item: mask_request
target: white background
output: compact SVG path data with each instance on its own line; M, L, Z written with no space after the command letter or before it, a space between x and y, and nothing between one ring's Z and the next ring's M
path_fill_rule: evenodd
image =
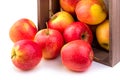
M32 70L25 72L18 69L12 64L10 56L11 56L11 49L13 45L13 44L9 37L9 30L10 28L16 20L23 18L27 18L31 19L37 26L37 0L0 0L0 80L120 80L120 63L119 63L115 66L113 68L99 63L93 62L90 68L85 72L73 72L65 68L61 63L60 58L58 58L54 60L46 61L42 59L42 60L38 66Z

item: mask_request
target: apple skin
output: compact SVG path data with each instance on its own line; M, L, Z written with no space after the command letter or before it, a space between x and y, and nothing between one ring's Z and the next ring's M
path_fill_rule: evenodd
M79 71L77 72L82 71L80 72L85 71L90 67L90 66L93 60L94 54L94 53L90 44L87 42L83 40L75 40L70 42L69 42L62 47L61 52L61 56L62 64L68 69L74 71Z
M78 40L79 39L80 40L84 40L90 43L91 45L93 40L93 35L91 30L88 25L82 22L74 22L68 26L65 30L63 34L65 41L65 42L69 42L74 40Z
M81 0L60 0L60 5L63 10L68 12L73 15L75 15L75 10L76 4Z
M19 69L25 71L30 70L37 66L40 62L42 57L42 50L40 46L36 43L30 40L20 40L18 41L17 41L14 45L12 49L11 56L12 61L15 66Z
M61 11L56 13L49 19L48 24L48 28L54 29L60 31L62 34L64 32L65 28L73 22L74 22L74 19L71 14L65 11Z
M107 50L108 52L109 50L109 20L105 20L105 21L97 26L96 31L96 36L97 40L101 47Z
M60 53L61 48L64 44L63 36L62 35L59 31L52 29L40 29L42 30L38 31L35 37L34 41L38 43L42 48L42 52L44 60L45 59L53 59L57 57Z
M104 4L103 0L82 0L78 2L76 6L75 12L78 20L87 24L91 25L95 25L99 24L105 20L107 16L107 11L105 6L105 2Z
M26 18L22 18L22 19L17 20L12 26L9 31L9 35L10 39L14 42L16 42L20 40L26 39L29 40L33 40L35 35L37 32L38 31L36 26L35 25L31 20Z

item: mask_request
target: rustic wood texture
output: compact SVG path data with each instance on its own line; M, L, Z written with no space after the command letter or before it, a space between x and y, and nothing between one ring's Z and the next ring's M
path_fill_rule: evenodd
M101 63L109 66L113 66L117 64L120 60L120 7L119 3L120 5L120 0L104 0L106 7L107 7L109 16L108 16L110 23L110 33L109 31L110 37L110 50L109 52L102 49L98 46L97 47L93 47L94 53L95 51L95 58L94 60ZM60 10L59 1L60 0L37 0L38 2L38 28L40 29L45 28L46 25L45 24L52 15L51 10L54 14L55 13Z
M113 66L119 62L120 60L120 0L109 0L109 4L110 2L109 7L109 12L110 26L110 38L111 36L110 41L110 45L111 43L110 48L110 54L109 52L110 56L109 54L110 58L109 56L110 65Z
M45 28L46 25L45 24L48 19L49 15L48 12L49 14L49 0L37 0L38 12L38 29L41 29Z
M46 23L51 16L52 16L51 11L54 15L54 13L60 10L59 5L59 0L37 0L37 5L38 9L37 7L38 11L37 9L38 13L37 11L38 15L38 28L39 30L45 28L46 27Z

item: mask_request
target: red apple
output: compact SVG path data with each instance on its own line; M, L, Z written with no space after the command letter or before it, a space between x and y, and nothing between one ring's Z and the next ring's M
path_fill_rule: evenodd
M30 70L34 68L34 67L38 65L41 60L42 55L42 51L39 45L36 43L30 40L19 40L21 41L17 41L14 45L12 49L12 51L11 58L14 65L18 68L25 71L26 70Z
M45 59L53 59L57 57L60 53L61 47L62 47L64 43L62 35L59 31L52 29L43 29L39 31L38 31L35 37L34 41L38 43L42 48L42 52L44 60Z
M79 21L86 23L90 25L95 25L99 24L105 20L107 16L107 12L105 4L103 0L81 0L77 3L76 7L75 12Z
M14 23L10 29L9 34L10 39L14 42L16 42L20 40L26 39L29 40L33 40L35 35L37 32L37 28L33 22L34 21L32 21L29 19L23 18L19 20Z
M65 30L63 34L65 41L68 42L79 39L79 40L83 40L89 42L91 45L93 38L92 32L89 27L89 26L82 22L74 22L68 26Z
M94 53L90 44L87 42L83 40L76 40L72 41L64 45L61 50L61 56L62 64L67 68L74 71L86 71L90 66L93 60L94 54Z
M58 12L51 17L48 22L48 28L54 29L60 31L62 34L64 30L69 24L71 24L73 21L74 23L74 20L72 16L72 15L65 11L61 11L59 12Z
M60 0L60 5L62 9L72 14L75 14L75 10L76 4L79 3L77 2L81 0Z

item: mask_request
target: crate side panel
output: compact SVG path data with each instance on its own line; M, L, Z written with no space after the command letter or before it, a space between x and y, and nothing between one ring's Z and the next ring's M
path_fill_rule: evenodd
M109 58L111 66L113 66L119 62L120 60L120 10L119 6L120 8L119 2L120 4L120 0L110 0L110 7L109 11L110 15L109 14L110 24L110 44L111 42L110 49L110 57Z
M93 36L94 34L94 40L92 46L95 54L95 58L94 61L96 61L106 65L111 66L109 59L110 53L109 55L109 51L104 50L106 49L101 48L101 47L97 41L96 36L95 38L96 34L94 31ZM104 0L107 10L108 14L107 20L109 17L109 0Z

